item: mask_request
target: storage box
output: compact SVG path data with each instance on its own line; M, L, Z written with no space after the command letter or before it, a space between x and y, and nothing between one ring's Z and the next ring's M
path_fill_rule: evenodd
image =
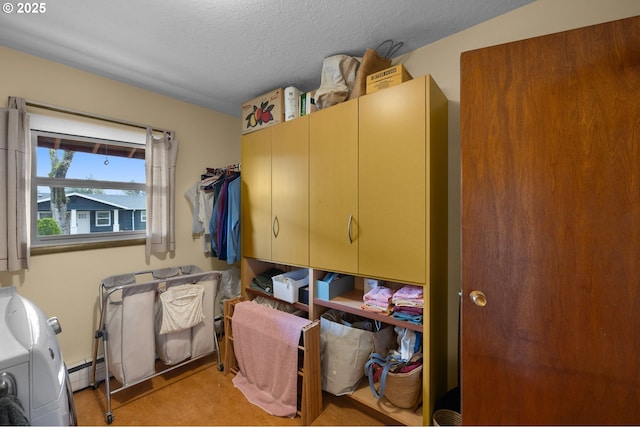
M291 303L297 302L299 297L299 289L304 286L308 285L309 281L308 273L309 273L308 269L299 269L272 277L274 288L274 297L281 300Z
M306 286L305 287L301 287L299 290L299 297L298 301L303 304L309 304L309 288L310 287Z
M321 280L317 280L316 284L317 292L317 297L322 299L329 300L350 291L354 289L355 285L355 281L353 276L342 276L329 282Z
M412 79L412 77L402 64L399 64L375 73L374 73L367 76L366 85L366 94L370 94L383 89L400 84L401 83Z
M242 129L242 134L248 133L262 129L284 121L284 103L283 88L278 88L268 93L243 103L241 107Z

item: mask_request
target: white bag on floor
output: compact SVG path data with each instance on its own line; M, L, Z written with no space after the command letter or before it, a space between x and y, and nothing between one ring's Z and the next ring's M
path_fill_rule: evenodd
M329 310L321 316L321 331L320 338L322 374L322 389L337 396L353 393L364 376L364 367L370 354L374 350L373 335L371 331L345 325L342 321L345 313L334 310Z
M159 295L155 307L156 352L163 363L167 365L173 365L192 357L192 327L201 323L205 319L202 310L204 291L204 287L199 284L184 284L170 287Z
M108 338L107 345L109 368L109 374L114 376L120 383L126 386L155 373L154 328L153 314L156 291L155 285L126 288L120 292L113 292L106 304L107 316L105 326Z
M199 281L198 284L204 287L204 294L203 298L202 311L205 317L204 321L191 329L191 357L197 357L214 351L214 307L216 296L216 289L218 289L218 279Z

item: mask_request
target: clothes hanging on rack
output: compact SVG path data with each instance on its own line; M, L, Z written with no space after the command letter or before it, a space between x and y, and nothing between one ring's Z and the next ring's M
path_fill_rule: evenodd
M239 182L240 176L240 172L230 172L218 181L222 181L216 198L214 194L214 204L213 213L210 224L211 244L212 254L221 260L225 260L231 265L239 260L239 250L240 228L239 224L240 202L240 187Z
M204 251L207 256L216 257L221 260L226 260L230 265L239 261L240 255L240 164L235 164L222 168L209 168L200 176L200 181L195 184L185 193L185 197L190 201L193 210L192 229L193 235L204 235Z

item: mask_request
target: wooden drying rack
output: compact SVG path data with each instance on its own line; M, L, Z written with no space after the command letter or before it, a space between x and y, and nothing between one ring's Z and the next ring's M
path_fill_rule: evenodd
M301 329L301 338L298 350L299 367L298 372L298 402L299 406L297 413L302 419L302 425L310 425L319 415L322 411L322 392L320 356L320 323L316 320ZM238 373L238 366L233 345L232 318L236 303L247 301L241 297L225 301L224 306L225 349L223 366L225 375L230 372L234 374Z

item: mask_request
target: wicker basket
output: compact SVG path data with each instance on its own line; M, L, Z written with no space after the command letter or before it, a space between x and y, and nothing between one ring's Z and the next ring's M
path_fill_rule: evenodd
M433 415L433 426L462 426L462 421L461 414L455 411L447 409L440 409L435 411Z
M422 364L411 371L406 373L396 373L388 372L386 379L386 386L384 391L384 395L390 403L401 408L416 408L421 401L422 391Z

